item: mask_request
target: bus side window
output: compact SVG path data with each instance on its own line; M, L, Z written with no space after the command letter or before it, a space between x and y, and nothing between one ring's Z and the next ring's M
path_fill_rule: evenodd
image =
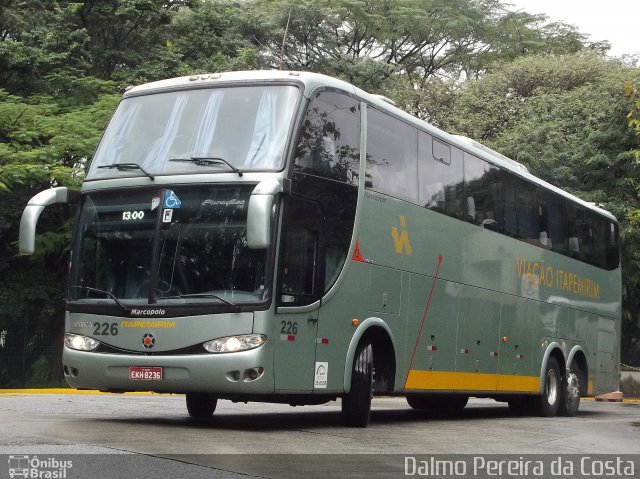
M501 173L500 169L465 152L464 161L465 194L467 201L466 220L489 230L500 232L503 230L503 206Z
M305 116L294 163L294 171L310 174L350 184L357 185L360 159L360 104L358 100L341 93L329 91L321 91L314 96L310 103Z
M285 208L285 223L283 227L284 241L284 248L280 274L280 304L284 306L296 306L310 304L317 299L319 278L320 242L322 223L322 215L319 206L315 203L293 196L288 198Z
M461 151L423 132L419 132L418 137L419 177L419 203L427 208L452 216L460 218L463 216L463 164Z
M343 93L331 91L322 91L314 95L308 107L301 131L293 167L290 173L294 197L290 209L303 208L297 221L309 230L322 234L317 238L318 248L314 275L314 289L312 293L317 297L322 291L327 292L337 279L343 269L353 234L358 191L360 151L360 101ZM293 283L290 279L283 287L292 288ZM303 291L297 288L302 295L310 295L311 291ZM287 222L284 229L285 235L289 234ZM284 273L290 277L292 273L288 268ZM296 301L302 301L301 296Z
M528 183L510 174L504 174L504 203L505 233L510 236L515 237L530 243L540 245L540 236L538 222L539 217L538 212L536 196L536 188Z
M581 249L581 234L580 234L582 219L584 212L580 210L574 205L569 204L567 208L568 239L568 248L570 256L577 258L581 257L582 252Z
M366 162L367 187L371 188L376 191L409 201L416 202L418 196L417 171L417 128L381 112L370 106L367 110L367 139Z
M598 216L594 215L593 220L593 228L594 232L593 237L594 241L593 250L593 263L601 267L606 268L608 267L607 256L607 247L608 233L610 233L609 224L610 222Z
M619 254L620 250L619 245L619 233L617 224L610 221L604 220L606 227L606 265L607 269L612 270L619 266L620 261Z
M539 225L539 237L540 245L560 253L565 253L567 249L565 226L564 200L558 196L554 194L546 192L539 188L537 194L538 203Z

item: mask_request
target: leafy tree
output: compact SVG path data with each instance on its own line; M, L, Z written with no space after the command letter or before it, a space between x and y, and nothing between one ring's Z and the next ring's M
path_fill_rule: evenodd
M632 82L628 81L624 84L625 93L631 101L631 107L627 115L628 121L628 126L635 130L636 135L640 135L640 94L638 93L638 89L634 87Z
M225 71L247 69L255 69L260 67L258 51L252 41L244 35L243 13L246 9L245 5L233 2L198 0L193 2L188 6L181 7L173 17L172 22L170 48L180 56L183 66L191 72Z
M573 27L559 23L548 25L543 24L544 17L510 12L497 0L398 0L381 2L368 0L306 0L295 3L285 0L258 0L247 4L247 31L260 48L269 67L312 70L339 77L370 91L384 93L385 88L401 93L395 82L399 80L409 88L419 92L429 87L433 77L457 80L480 76L497 61L534 53L573 53L587 47L585 36L578 33ZM404 97L411 96L410 107L417 99L406 89Z
M39 299L45 302L60 299L64 282L66 249L68 248L70 210L64 207L48 208L43 215L42 230L47 232L39 236L37 254L34 259L16 258L19 219L27 200L40 191L55 185L78 187L82 179L84 164L91 155L117 101L113 84L90 78L72 79L50 78L51 91L56 96L41 94L24 99L0 90L0 200L5 207L0 218L0 275L12 281L0 281L0 304L17 308L22 304ZM96 98L87 98L82 102L84 88L93 92L103 92ZM35 281L44 274L51 274L56 279L49 282ZM69 97L70 92L77 92L77 98ZM64 85L54 89L58 81Z

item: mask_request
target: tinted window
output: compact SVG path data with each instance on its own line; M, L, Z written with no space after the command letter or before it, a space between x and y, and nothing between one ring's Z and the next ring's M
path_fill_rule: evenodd
M594 214L593 217L593 241L594 239L592 254L592 261L599 266L607 267L608 264L607 259L607 248L608 238L610 235L610 225L608 221Z
M505 174L504 194L505 196L505 233L535 244L539 244L538 213L536 199L536 188L524 181L512 175Z
M436 138L432 138L432 151L434 160L445 165L450 165L451 161L451 146L441 141Z
M348 183L357 184L359 168L360 116L360 104L358 100L336 92L324 91L315 95L310 104L303 122L294 167L298 171Z
M463 181L463 169L462 152L438 140L423 132L419 132L419 147L418 151L419 159L419 202L426 207L449 215L459 217L463 217L463 203L462 199Z
M585 217L586 213L585 209L577 205L569 204L567 208L568 234L568 246L569 254L575 258L584 259L587 257L585 253L589 246L586 244L591 242L589 227Z
M227 300L237 303L263 301L267 293L265 278L266 251L246 247L247 206L253 186L236 186L192 184L175 186L170 189L142 188L109 189L85 195L79 217L71 280L71 300L80 300L95 294L90 289L105 290L117 298L138 303L147 303L150 291L163 304L182 304L186 302L216 304ZM167 221L159 221L157 208L162 197L179 202L179 207L163 210L171 212ZM177 295L189 295L189 298L177 299ZM224 299L217 301L211 294ZM104 302L114 302L109 297Z
M537 195L538 201L539 227L539 240L541 245L558 252L563 253L567 252L566 237L566 225L564 209L565 200L556 195L547 192L543 190L539 190Z
M317 297L318 270L317 266L320 259L322 217L319 205L313 202L291 197L285 206L284 242L284 251L280 276L281 286L280 305L303 305L312 303Z
M494 231L502 231L503 225L503 206L501 172L498 168L465 152L464 159L464 169L466 204L466 219L475 224Z
M377 191L393 196L415 202L417 201L417 129L390 116L382 113L370 107L367 111L367 149L366 180L367 186Z
M307 214L316 214L323 220L322 231L322 250L320 259L322 263L321 280L324 286L324 292L328 291L337 278L345 263L353 232L357 199L357 187L352 186L318 177L299 173L294 176L292 184L292 192L298 196L312 199L319 209L311 211Z
M619 242L618 225L608 220L603 220L606 226L605 229L606 240L605 238L606 250L606 264L608 269L615 269L619 264Z

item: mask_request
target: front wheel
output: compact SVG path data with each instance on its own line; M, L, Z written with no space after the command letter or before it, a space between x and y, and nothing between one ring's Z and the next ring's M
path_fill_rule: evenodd
M205 419L212 416L217 406L217 397L211 394L205 393L186 393L186 404L189 415L194 418Z
M369 424L373 386L373 349L370 343L366 342L358 346L352 368L351 387L349 393L342 398L342 414L345 422L348 426L357 427L365 427Z

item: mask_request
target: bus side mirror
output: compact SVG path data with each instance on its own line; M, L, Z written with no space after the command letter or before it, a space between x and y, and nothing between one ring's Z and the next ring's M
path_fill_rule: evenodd
M271 179L260 182L254 189L249 199L247 215L247 246L252 249L262 249L266 248L270 245L272 234L271 230L272 218L272 210L278 195L286 190L283 185L286 180L280 179Z
M19 233L19 255L32 255L35 250L35 238L37 222L41 213L47 205L58 203L73 203L77 202L79 192L75 190L70 190L66 187L56 187L41 192L30 199L22 214Z

